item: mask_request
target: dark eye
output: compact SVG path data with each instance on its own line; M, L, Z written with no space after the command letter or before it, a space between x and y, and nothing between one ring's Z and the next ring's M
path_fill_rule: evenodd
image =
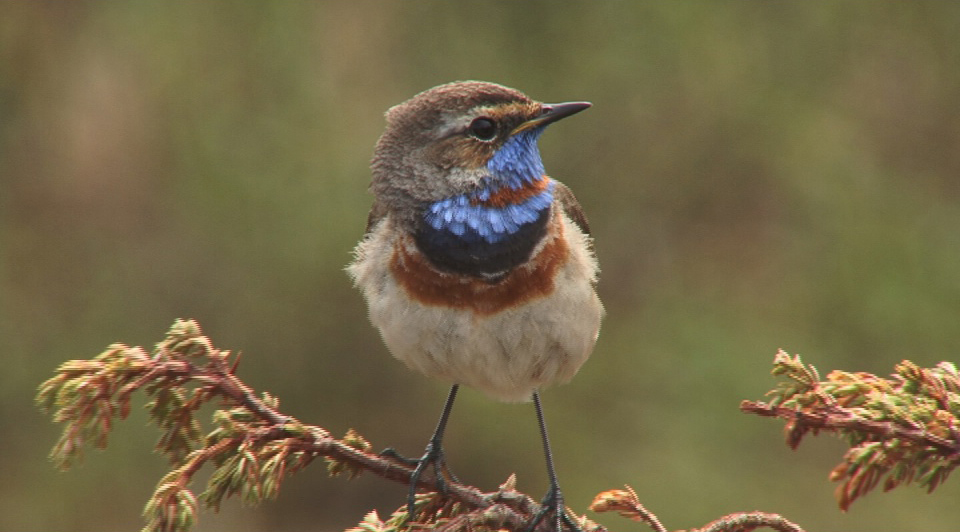
M484 117L479 117L472 121L468 129L470 135L482 141L488 141L493 139L497 133L497 127L495 122L488 118Z

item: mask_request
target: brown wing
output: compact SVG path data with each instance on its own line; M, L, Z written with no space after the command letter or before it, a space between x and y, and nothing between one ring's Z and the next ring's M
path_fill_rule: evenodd
M383 203L375 200L369 213L365 230L365 234L369 234L376 224L387 214L387 210Z
M555 181L554 198L562 207L564 212L585 234L590 235L590 231L588 221L579 203L571 190L566 186L559 182Z

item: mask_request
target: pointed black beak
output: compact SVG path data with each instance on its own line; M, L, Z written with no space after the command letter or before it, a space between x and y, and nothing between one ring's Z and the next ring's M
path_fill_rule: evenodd
M538 116L520 124L511 134L515 134L521 131L546 125L567 117L589 108L592 104L588 102L567 102L556 104L543 104L541 114Z

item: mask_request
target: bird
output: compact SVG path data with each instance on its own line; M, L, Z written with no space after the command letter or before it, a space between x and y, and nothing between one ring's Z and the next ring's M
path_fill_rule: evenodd
M390 353L415 371L452 383L438 423L422 457L414 461L407 503L407 517L413 519L416 485L426 469L432 465L439 490L445 490L445 474L456 480L447 469L441 441L460 385L466 385L504 402L533 402L547 466L549 489L527 528L532 531L551 513L555 531L580 529L567 514L557 478L539 394L545 386L570 381L594 349L605 310L596 292L599 270L587 219L571 189L546 174L537 142L548 125L591 107L590 102L542 103L504 85L479 81L458 81L428 89L386 111L386 128L375 146L370 187L374 199L363 236L346 271L367 302L369 316Z

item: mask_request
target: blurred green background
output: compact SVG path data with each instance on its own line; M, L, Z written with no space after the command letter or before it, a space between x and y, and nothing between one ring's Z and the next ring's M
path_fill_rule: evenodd
M545 391L545 407L568 504L582 513L595 493L629 483L670 529L697 527L730 511L777 511L812 531L955 531L960 517L960 480L953 479L932 496L913 486L867 496L844 515L837 509L827 475L845 448L830 436L807 440L796 453L784 446L781 423L738 413L740 399L759 399L775 382L768 372L777 347L802 354L823 371L838 368L887 374L904 357L925 365L957 358L960 331L960 4L943 2L739 2L586 3L526 2L74 2L0 2L0 434L0 529L12 531L138 530L141 508L166 466L151 450L156 434L139 411L118 427L106 452L91 452L81 468L59 473L44 458L59 430L31 405L35 388L63 359L92 357L113 341L151 346L177 317L197 318L218 346L244 351L241 378L280 397L285 411L341 434L352 426L380 448L391 445L408 454L420 453L439 413L447 386L416 375L388 356L342 269L363 230L368 205L368 164L385 109L424 89L455 79L483 79L513 86L542 101L591 100L596 107L551 129L540 143L548 172L573 188L590 217L603 270L599 290L609 312L594 356L572 384ZM287 480L278 500L250 510L231 500L220 514L203 513L197 531L337 531L356 523L371 507L387 513L402 503L405 487L373 478L329 479L319 464ZM466 390L453 414L446 441L451 467L462 479L489 490L516 471L521 490L540 496L547 486L532 406L499 404ZM639 526L605 514L598 519L619 531Z

